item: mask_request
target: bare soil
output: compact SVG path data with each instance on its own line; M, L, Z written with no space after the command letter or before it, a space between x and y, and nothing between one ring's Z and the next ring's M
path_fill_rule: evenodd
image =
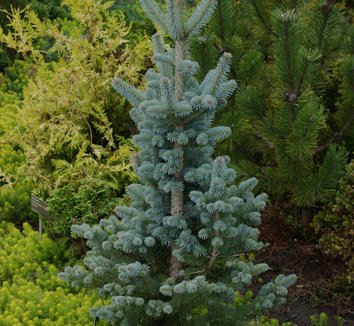
M267 263L271 268L264 277L265 282L279 274L296 274L298 278L296 285L289 290L286 304L270 312L269 317L276 318L280 321L289 321L299 326L311 326L310 316L325 312L329 318L329 325L338 325L335 319L338 315L344 319L344 325L354 326L354 304L353 299L354 287L346 282L333 281L336 274L345 273L345 267L342 262L333 260L323 255L316 243L315 239L300 233L296 229L284 222L286 210L275 205L266 209L263 215L263 222L261 228L261 240L270 244L258 255L257 260Z

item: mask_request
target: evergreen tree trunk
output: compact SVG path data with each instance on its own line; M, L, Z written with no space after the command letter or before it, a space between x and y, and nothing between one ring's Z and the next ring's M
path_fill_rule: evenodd
M171 191L171 216L179 215L180 217L183 213L183 191ZM170 276L177 278L180 270L182 269L182 265L176 258L173 254L173 250L177 249L176 243L174 242L171 247L170 270ZM175 86L176 98L178 102L182 100L184 86L183 83L183 77L180 72L176 72ZM178 67L184 58L185 40L181 39L181 40L176 41L176 67ZM183 168L183 162L184 160L182 156L178 169L175 174L176 181L183 182L183 180L181 176L181 172ZM183 0L177 0L177 4L180 17L182 17L183 4ZM175 143L174 148L183 151L183 145ZM176 126L176 131L180 131L184 127Z

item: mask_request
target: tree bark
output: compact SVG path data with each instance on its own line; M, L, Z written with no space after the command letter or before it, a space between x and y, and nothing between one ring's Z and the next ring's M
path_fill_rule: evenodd
M183 215L184 206L183 199L183 191L171 191L171 215ZM177 249L177 245L175 241L174 241L171 247L171 251L170 264L169 268L170 276L176 278L179 276L179 272L182 268L182 264L173 256L172 252ZM185 46L186 41L182 39L176 41L175 46L176 55L175 64L177 68L181 61L182 62L184 58ZM183 96L184 87L183 82L183 77L176 69L175 88L176 95L177 101L181 101ZM177 181L183 182L181 173L183 169L184 162L183 155L182 157L179 166L174 176ZM182 17L182 7L183 5L182 0L177 0L180 13L180 17ZM183 146L176 144L174 146L175 149L179 149L183 151ZM176 126L176 130L180 130L184 127L180 126Z

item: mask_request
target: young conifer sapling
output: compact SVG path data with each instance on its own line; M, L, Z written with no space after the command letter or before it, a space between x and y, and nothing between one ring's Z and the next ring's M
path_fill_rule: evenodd
M261 249L265 245L258 241L260 218L260 212L265 206L266 194L254 196L253 190L257 182L254 177L235 186L235 171L228 167L229 157L212 158L215 144L229 136L230 128L212 125L216 112L226 105L227 98L236 90L236 82L227 78L232 56L227 53L222 55L215 69L209 71L200 84L193 76L198 72L198 63L191 60L188 54L188 40L204 27L217 4L217 0L201 0L190 15L184 15L187 11L182 0L167 0L165 11L153 0L140 0L145 12L163 34L167 34L173 41L174 47L166 46L160 33L153 36L155 69L149 69L146 73L147 84L144 91L135 88L119 78L114 79L113 87L132 104L131 116L140 132L132 138L140 151L132 158L132 164L141 184L131 184L126 190L131 200L130 207L116 207L114 216L101 220L99 225L91 226L85 224L71 228L74 233L86 239L90 250L84 261L85 267L67 267L59 276L73 285L95 288L102 297L110 298L109 304L91 310L92 315L116 325L242 325L253 314L283 303L287 290L295 281L295 275L286 276L280 275L273 281L263 286L252 301L237 305L233 303L235 293L251 283L252 278L268 270L267 264L255 264L242 258L244 253Z

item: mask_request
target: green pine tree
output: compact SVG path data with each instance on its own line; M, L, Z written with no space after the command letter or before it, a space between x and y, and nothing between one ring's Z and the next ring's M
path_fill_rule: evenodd
M289 199L293 204L300 206L310 206L325 201L333 195L338 181L344 172L347 159L347 149L353 150L353 49L343 4L332 1L312 0L308 1L230 0L220 0L211 22L203 35L193 40L192 51L193 57L201 61L201 71L209 70L219 54L227 51L233 54L231 73L239 85L239 90L235 96L231 98L227 107L218 117L219 121L232 128L232 136L223 142L219 150L229 154L239 173L246 178L255 174L259 178L262 189L277 197Z

